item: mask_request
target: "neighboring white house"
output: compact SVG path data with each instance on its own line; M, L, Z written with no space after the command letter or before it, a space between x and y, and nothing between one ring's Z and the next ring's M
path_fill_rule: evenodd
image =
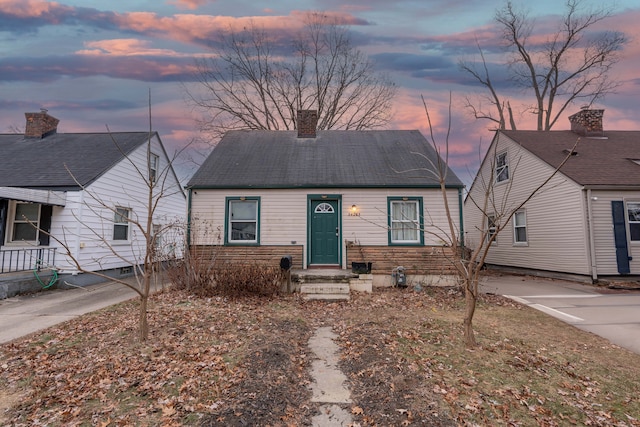
M130 273L131 265L142 263L145 245L144 237L131 221L146 223L149 210L149 182L153 183L154 200L160 198L153 216L153 228L159 232L157 248L161 255L170 255L166 251L180 250L183 231L167 227L172 224L184 224L186 217L186 196L176 176L157 132L76 133L68 134L57 133L58 121L44 110L38 113L26 113L26 134L0 134L0 153L3 160L0 171L0 267L3 273L30 270L39 264L44 268L55 268L60 275L69 275L63 280L76 284L91 281L86 275L78 275L75 267L65 256L63 246L47 233L63 241L84 268L91 271L104 271L113 276Z
M351 268L353 262L372 264L372 273L386 276L387 283L394 267L404 266L409 274L448 274L452 270L446 247L450 239L441 190L432 164L437 164L438 154L418 130L357 131L345 130L316 131L317 112L305 110L299 112L297 131L231 131L225 135L187 185L189 196L190 246L196 250L214 252L217 259L247 261L259 261L276 265L282 255L292 255L294 268ZM460 232L463 184L449 169L446 182L448 201L453 213L456 230Z
M482 229L490 231L495 224L502 224L502 216L519 205L569 156L568 161L543 189L517 212L498 236L487 257L487 264L588 276L594 281L607 276L640 275L640 131L605 131L602 126L603 110L584 109L570 117L571 131L497 131L465 201L466 240L472 244L477 243ZM481 209L487 188L491 191L486 210Z

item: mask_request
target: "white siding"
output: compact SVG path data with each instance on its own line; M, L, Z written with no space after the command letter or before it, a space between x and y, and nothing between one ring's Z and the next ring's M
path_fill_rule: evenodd
M146 182L147 174L147 148L145 144L132 153L128 158L120 162L90 185L85 191L67 193L67 205L63 208L54 208L51 231L54 235L65 239L69 247L85 269L98 270L123 267L143 261L145 244L144 237L134 224L130 223L129 242L117 242L112 241L114 213L108 208L123 207L131 209L132 217L145 227L148 214L148 200L149 190ZM165 181L160 176L153 194L162 195L154 214L153 223L160 224L178 223L184 228L186 220L186 200L171 170ZM158 139L154 138L152 142L152 152L160 156L159 174L168 166L169 161L166 157ZM68 271L74 271L73 265L58 255L58 267ZM182 238L183 230L179 230L175 239ZM51 246L61 248L52 239ZM177 241L178 247L182 243Z
M486 262L490 264L590 275L590 260L588 246L586 215L586 205L581 187L561 174L556 174L539 193L525 204L528 243L524 245L514 244L513 218L498 235L496 242L489 251ZM473 248L479 245L480 234L477 228L486 227L486 220L481 211L472 203L472 199L482 206L485 190L481 183L490 179L494 154L508 150L510 181L494 184L487 213L500 215L508 214L516 208L543 182L553 173L554 169L502 134L496 146L494 140L465 202L465 217L467 236L467 246Z
M596 250L595 251L597 270L598 275L618 275L613 227L611 201L640 201L640 192L624 191L592 191L591 196L591 201L593 220L593 237ZM640 242L629 242L628 227L627 228L627 240L629 256L633 258L630 262L631 274L637 275L640 274Z
M439 245L450 241L448 224L445 213L442 196L439 189L420 190L411 189L293 189L249 190L200 190L193 191L191 204L192 218L191 244L197 245L220 244L224 242L225 220L225 197L260 197L260 245L289 245L293 243L305 246L304 252L306 257L307 233L307 203L309 195L340 195L342 203L342 254L346 257L345 245L349 241L365 245L388 245L388 224L387 197L422 197L424 203L425 245ZM448 199L457 233L459 230L460 216L457 190L448 190ZM353 204L358 207L359 216L349 216L349 210Z

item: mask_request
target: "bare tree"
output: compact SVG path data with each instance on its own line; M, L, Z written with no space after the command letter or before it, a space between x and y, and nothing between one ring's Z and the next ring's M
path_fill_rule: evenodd
M159 271L159 263L173 256L180 256L183 249L185 222L180 217L159 219L159 207L163 200L183 192L179 184L174 185L173 161L179 156L179 152L165 165L161 169L152 159L151 146L154 134L151 121L151 103L149 99L149 131L146 148L146 162L141 163L119 148L117 138L107 129L113 142L124 158L133 168L146 189L146 200L141 200L146 211L144 216L125 215L110 201L79 183L73 176L73 171L67 170L87 197L80 209L89 210L104 224L114 224L114 217L129 227L134 228L132 232L141 236L141 246L129 245L117 246L112 243L112 227L96 227L74 213L74 218L90 234L92 243L106 249L107 254L97 258L93 258L90 266L76 255L73 243L79 236L76 231L63 226L61 236L41 229L40 232L48 235L60 245L67 260L79 272L89 274L124 285L136 292L140 298L139 313L139 338L144 341L148 338L149 327L147 317L148 301L154 279ZM134 281L112 277L92 267L102 267L103 263L115 259L133 267ZM138 200L138 194L125 194L131 200Z
M533 98L525 108L537 116L537 130L550 130L567 107L577 102L587 106L615 90L620 84L610 79L609 72L619 59L619 52L629 39L619 31L594 31L597 24L611 16L611 7L587 8L583 0L566 0L566 10L557 29L542 42L536 42L535 21L525 12L516 8L510 0L504 6L496 11L495 20L502 30L502 38L509 53L506 63L513 83ZM489 71L482 48L478 46L481 58L481 69L473 62L460 62L461 68L488 90L490 105L497 113L488 112L468 100L467 104L476 117L495 121L500 129L506 129L505 115L509 115L511 129L515 129L515 123L509 102L499 95L495 83L490 79Z
M451 100L449 104L449 115L448 132L445 138L444 146L439 145L433 133L433 128L427 104L422 98L430 133L429 139L437 153L437 164L430 163L427 157L422 155L430 165L423 170L436 175L439 181L449 228L448 232L439 234L439 238L444 241L451 248L454 258L450 260L453 265L463 287L465 298L465 313L463 321L464 333L464 342L467 347L475 347L477 343L473 327L473 322L478 296L478 289L479 281L489 250L500 232L504 229L515 214L521 209L548 184L575 151L578 140L559 166L519 203L509 203L509 197L510 189L513 179L509 180L509 186L501 196L497 198L494 188L496 182L494 173L495 167L490 168L491 172L489 178L480 176L481 196L479 200L471 198L471 202L479 209L484 219L480 232L480 239L471 247L464 247L463 238L459 229L455 227L454 217L449 205L445 184L448 171L449 134L451 127ZM494 159L496 153L488 153L487 158ZM517 161L510 173L517 173Z
M187 89L187 97L202 114L199 124L201 131L217 137L230 129L296 130L296 115L298 110L313 109L318 111L318 130L331 129L359 130L384 127L391 118L391 105L397 89L387 76L375 72L373 63L360 51L353 46L347 28L321 13L309 13L303 30L298 33L289 49L290 60L283 60L282 47L278 47L265 31L253 25L240 32L232 32L223 41L214 58L202 58L196 62L198 82L195 88Z

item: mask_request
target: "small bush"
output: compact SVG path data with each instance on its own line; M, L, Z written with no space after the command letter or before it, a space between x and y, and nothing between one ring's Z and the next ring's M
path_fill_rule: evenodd
M236 297L256 295L261 296L271 296L279 293L281 284L281 273L279 268L252 263L227 262L223 263L216 263L196 258L179 263L170 268L168 273L173 284L176 288L185 290L201 297L221 296Z

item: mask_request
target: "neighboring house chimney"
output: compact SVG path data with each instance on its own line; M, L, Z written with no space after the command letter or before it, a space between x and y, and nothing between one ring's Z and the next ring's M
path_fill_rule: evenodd
M297 122L298 138L316 138L316 130L318 119L318 114L317 110L297 110Z
M595 110L584 108L577 113L569 117L571 125L571 131L583 136L603 136L603 119L604 109Z
M32 138L43 138L57 132L57 127L59 120L47 114L47 110L43 108L39 113L25 113L26 120L25 137Z

